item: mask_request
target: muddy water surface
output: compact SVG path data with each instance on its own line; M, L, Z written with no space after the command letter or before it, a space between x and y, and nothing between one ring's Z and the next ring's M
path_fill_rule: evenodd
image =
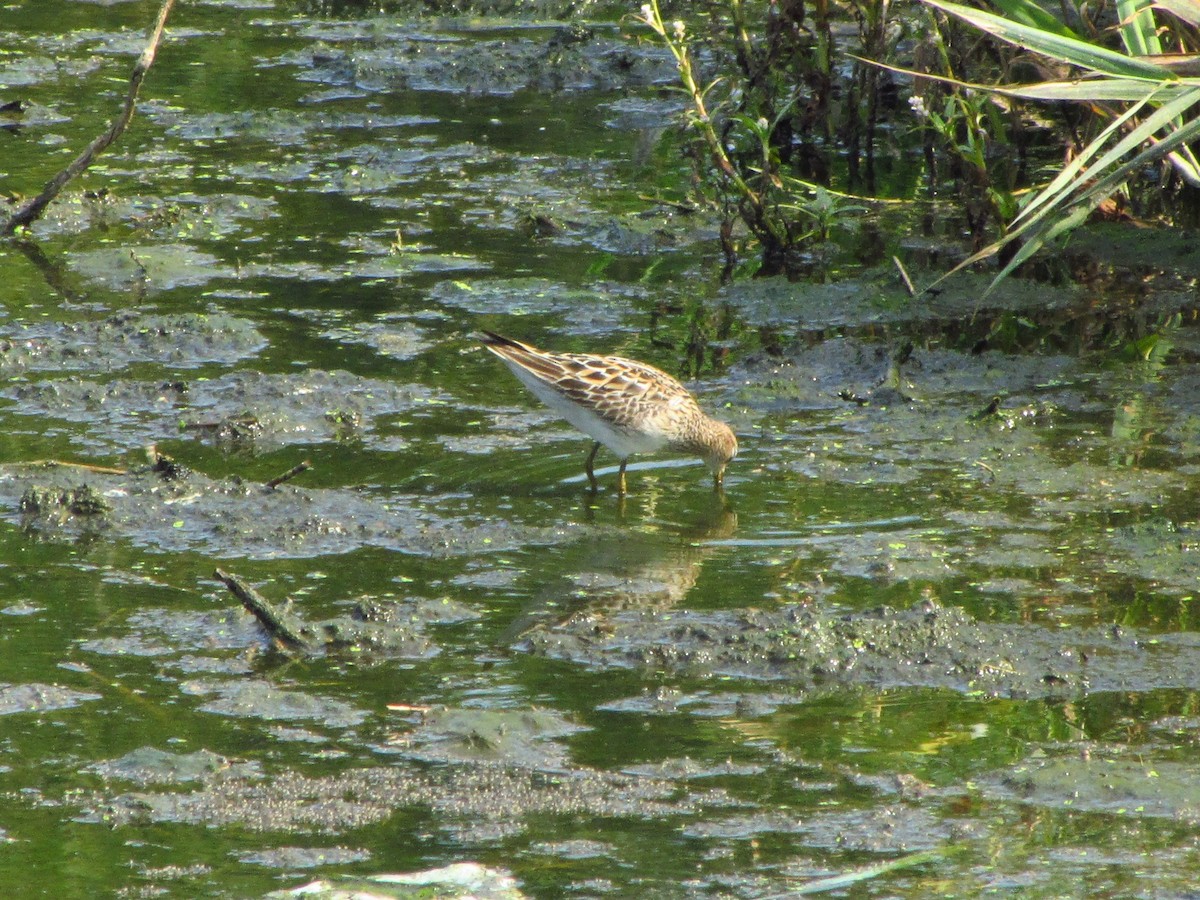
M253 897L313 879L479 863L512 875L525 896L779 896L817 879L850 875L857 896L1164 896L1188 891L1198 860L1200 638L1194 611L1200 551L1200 354L1193 236L1093 232L1055 262L1055 280L1013 283L984 302L985 276L966 276L914 301L862 247L879 244L919 268L933 242L902 217L845 226L814 283L716 283L715 222L650 198L687 182L660 127L675 108L669 59L608 23L584 30L509 21L416 23L396 18L322 18L281 2L181 4L130 132L17 243L0 245L0 792L0 879L14 894ZM622 352L678 373L739 434L742 450L719 497L699 464L651 457L630 466L631 495L616 498L611 458L592 497L581 474L588 442L540 407L470 335L481 327L564 348ZM0 101L24 101L0 126L0 182L6 192L32 194L114 115L155 4L52 2L9 5L0 14ZM220 567L255 588L297 640L285 653L213 574Z

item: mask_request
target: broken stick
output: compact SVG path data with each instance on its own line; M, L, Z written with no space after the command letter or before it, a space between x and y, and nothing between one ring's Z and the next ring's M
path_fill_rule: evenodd
M288 650L310 650L313 642L305 636L301 627L293 621L294 617L277 607L237 577L220 569L216 569L213 575L227 587L249 612L255 616L271 638Z
M0 236L11 236L17 229L27 226L39 217L46 206L58 195L68 182L86 170L97 156L121 135L131 120L135 110L137 96L146 73L153 63L166 21L175 0L164 0L155 26L148 42L132 72L129 88L122 111L106 132L98 137L71 163L47 183L40 194L22 205L0 229Z

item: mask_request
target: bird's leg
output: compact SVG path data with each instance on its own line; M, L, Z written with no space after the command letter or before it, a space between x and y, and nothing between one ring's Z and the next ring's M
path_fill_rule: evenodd
M599 441L594 442L586 463L586 473L589 481L590 489L594 494L598 489L598 482L594 474L593 465L596 455L601 446Z
M618 477L618 494L624 496L627 490L626 481L626 471L627 459L623 459L621 462Z

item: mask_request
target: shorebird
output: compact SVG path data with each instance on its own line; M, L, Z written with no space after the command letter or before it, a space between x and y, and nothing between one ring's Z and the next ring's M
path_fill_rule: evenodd
M705 414L682 383L653 366L621 357L546 351L486 330L480 338L487 349L499 357L534 395L594 441L586 462L586 472L591 490L599 489L592 465L602 444L619 457L618 493L626 494L626 467L629 455L664 449L698 455L712 472L716 489L721 489L726 465L737 455L737 439L729 426Z

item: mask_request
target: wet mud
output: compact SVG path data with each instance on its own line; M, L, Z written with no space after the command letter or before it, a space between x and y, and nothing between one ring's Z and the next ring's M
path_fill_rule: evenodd
M286 485L273 488L235 478L216 480L171 464L157 463L126 471L100 471L77 465L49 462L5 467L0 472L0 504L7 504L9 521L45 536L71 541L87 538L121 539L166 552L202 551L216 558L310 557L350 552L364 546L385 547L401 552L440 556L519 548L544 541L551 544L578 539L586 530L559 526L516 528L500 519L472 527L432 512L426 499L374 498L349 490L304 490Z
M664 48L631 44L612 33L616 30L606 26L557 26L541 32L523 26L491 35L483 32L452 34L414 34L402 25L390 36L373 29L370 38L386 42L380 48L364 45L362 32L353 25L343 28L309 27L304 36L319 40L311 49L284 58L282 62L298 67L298 80L336 87L351 86L366 92L401 90L432 91L504 96L529 89L541 92L596 92L675 84L674 62Z

